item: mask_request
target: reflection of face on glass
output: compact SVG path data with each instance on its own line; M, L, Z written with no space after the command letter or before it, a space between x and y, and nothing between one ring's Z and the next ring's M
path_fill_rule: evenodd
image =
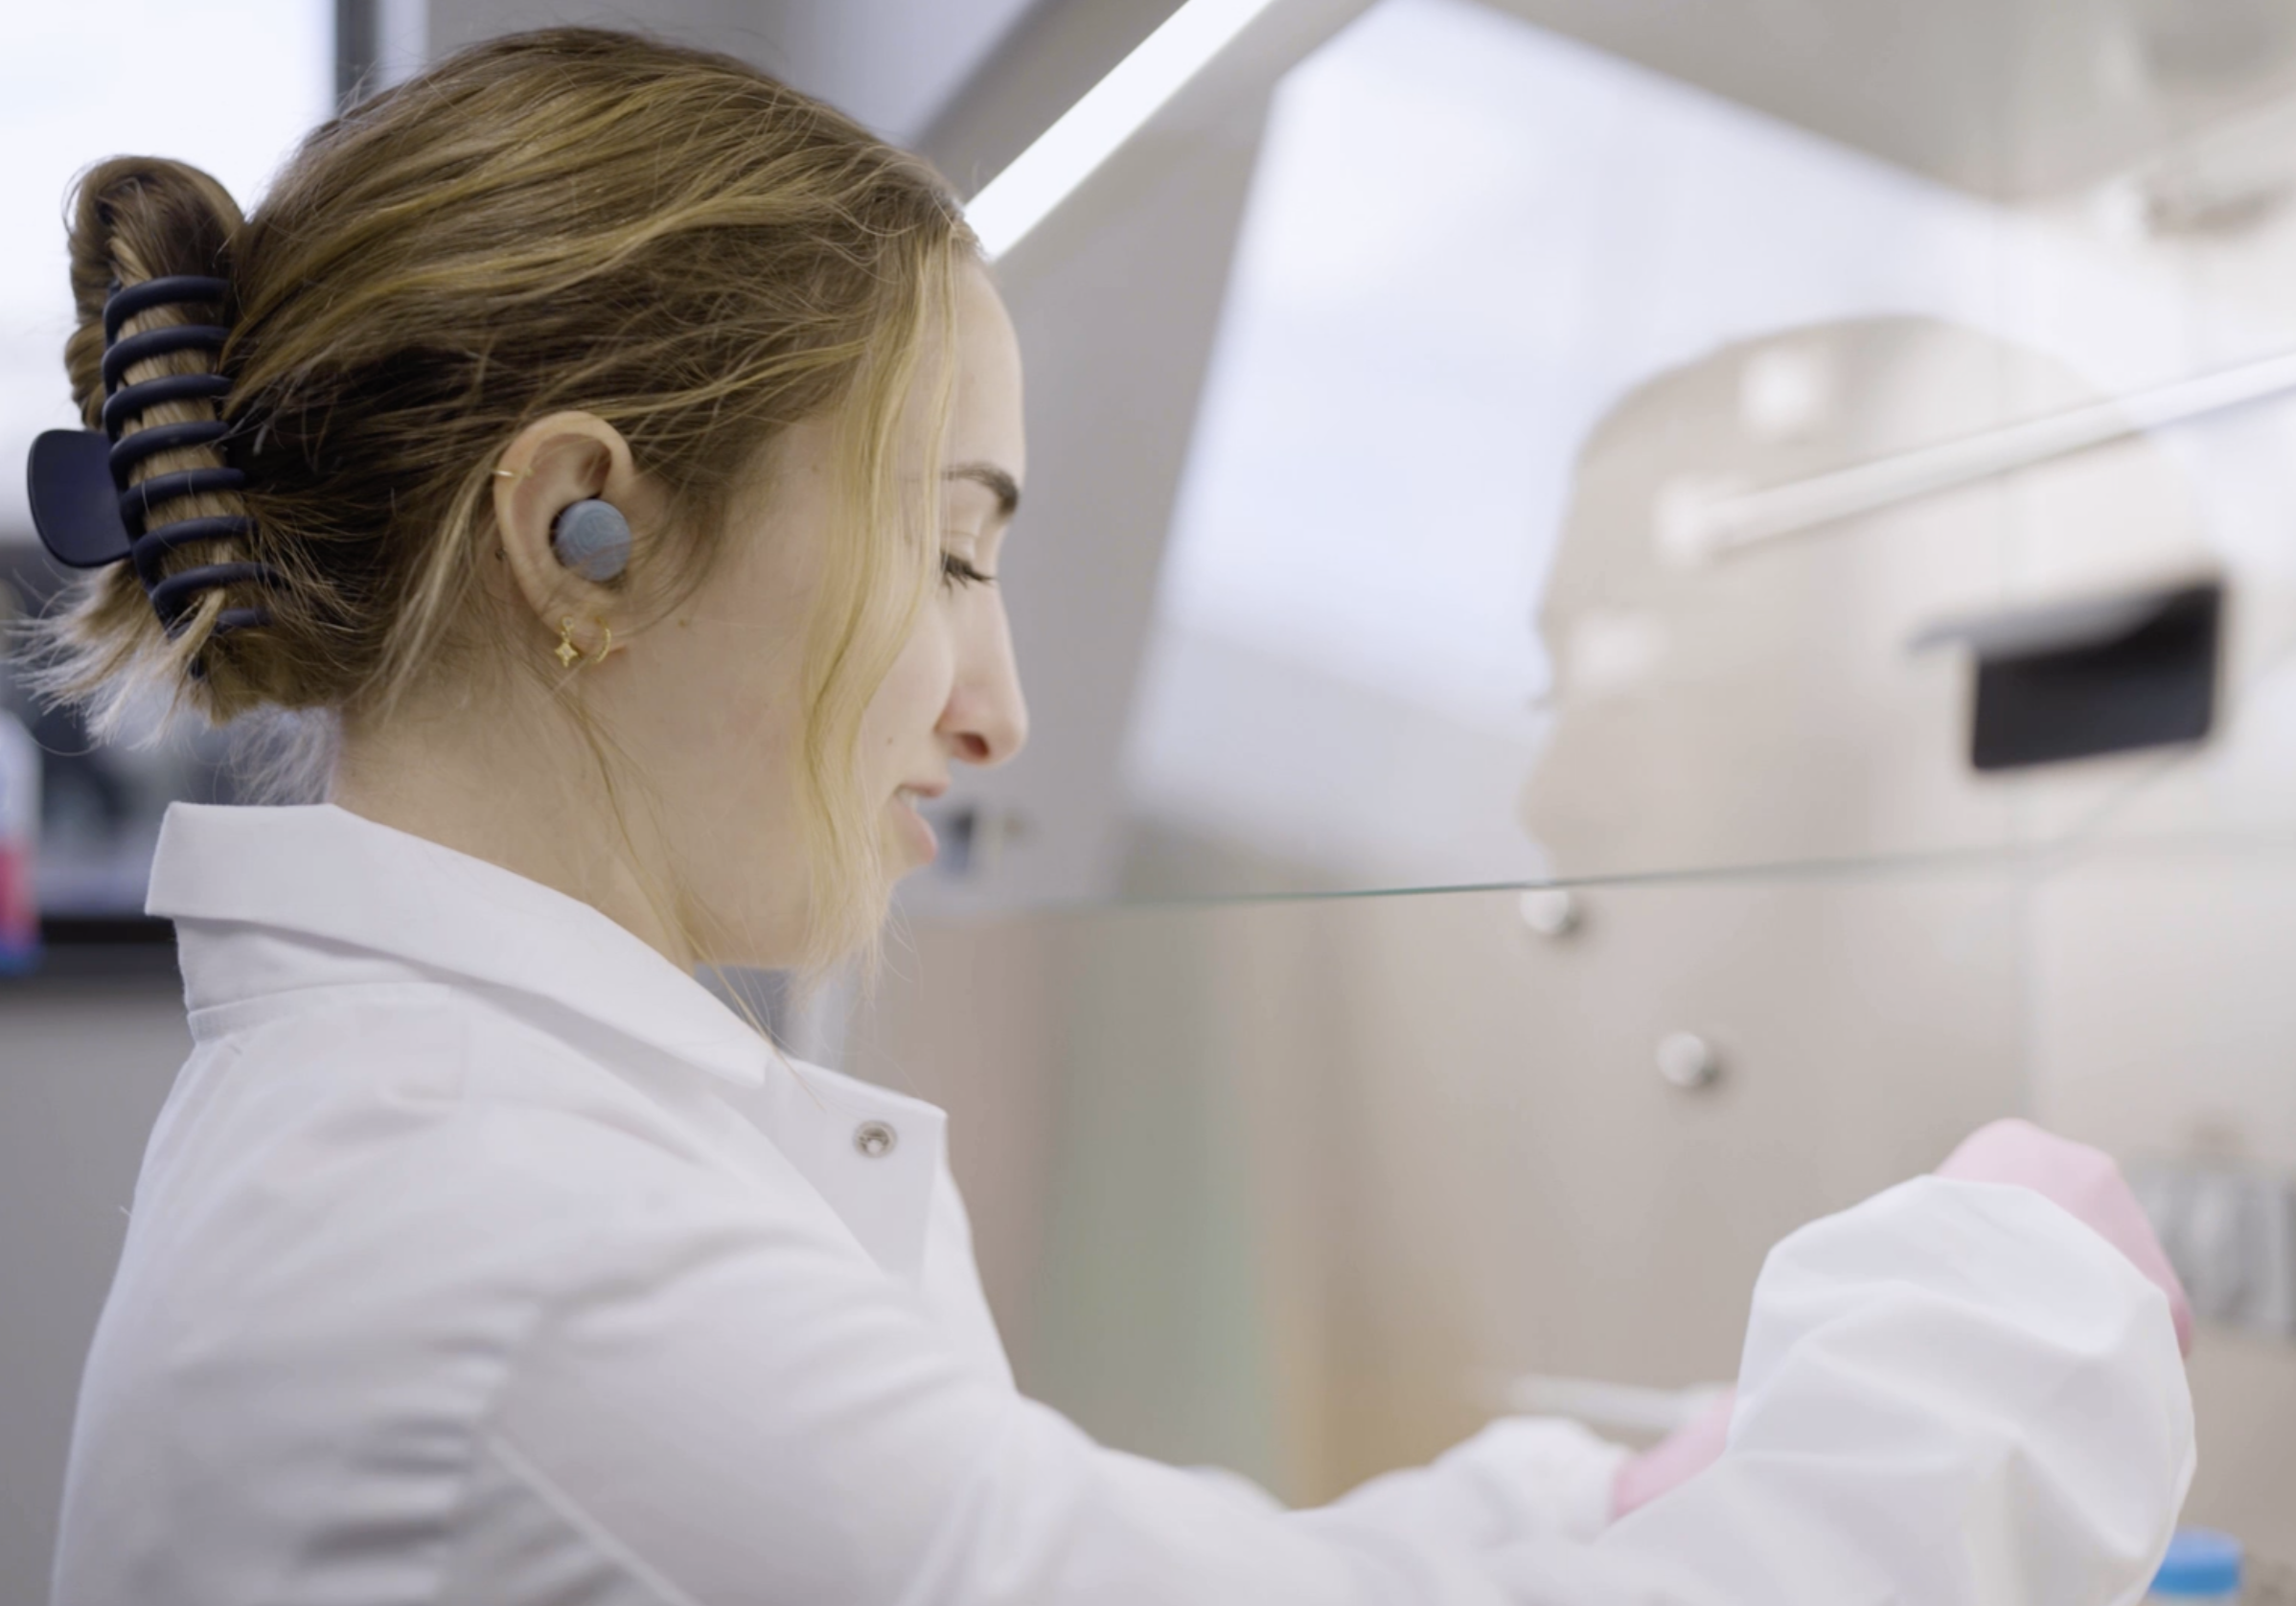
M1938 619L2100 589L2192 562L2202 546L2197 516L2176 463L2142 438L2093 449L1725 554L1705 547L1700 515L1720 498L1793 483L2095 401L2088 386L2055 361L1966 329L1920 318L1877 318L1793 330L1732 347L1643 384L1597 424L1578 461L1570 511L1538 624L1556 664L1555 729L1523 797L1525 824L1566 874L1809 859L1973 845L2000 838L2005 801L1966 772L1963 665L1950 654L1914 654L1909 644Z

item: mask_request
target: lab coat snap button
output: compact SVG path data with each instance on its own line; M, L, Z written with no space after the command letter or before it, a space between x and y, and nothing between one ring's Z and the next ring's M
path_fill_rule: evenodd
M854 1146L863 1157L872 1159L881 1158L890 1153L897 1144L898 1135L890 1125L880 1121L867 1121L859 1126L854 1133Z

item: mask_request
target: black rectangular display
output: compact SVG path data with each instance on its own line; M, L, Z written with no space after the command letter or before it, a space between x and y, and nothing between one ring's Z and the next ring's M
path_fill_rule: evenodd
M2160 593L2116 634L2058 647L1987 653L1980 646L1975 679L1971 761L1979 771L2009 769L2147 747L2199 742L2212 728L2217 678L2222 586L2212 581Z

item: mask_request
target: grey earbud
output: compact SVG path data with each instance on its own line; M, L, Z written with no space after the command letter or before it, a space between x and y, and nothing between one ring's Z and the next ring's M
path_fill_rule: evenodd
M631 533L626 517L608 502L594 498L575 502L562 511L553 522L552 550L562 565L587 580L604 583L619 576L627 566L631 547Z

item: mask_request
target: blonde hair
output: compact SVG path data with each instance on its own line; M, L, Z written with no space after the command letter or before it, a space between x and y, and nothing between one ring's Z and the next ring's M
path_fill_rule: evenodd
M152 684L218 724L261 707L380 716L419 683L495 649L473 616L480 562L494 547L491 467L523 424L562 409L595 413L626 437L637 468L670 493L671 526L643 544L627 578L668 599L699 585L723 548L730 502L786 426L826 413L838 417L845 526L834 534L805 656L802 778L812 883L804 964L816 972L873 941L887 892L874 820L853 769L861 720L937 572L937 461L901 463L915 423L907 407L936 331L949 328L957 265L977 251L953 199L931 171L819 103L734 59L601 30L561 29L471 47L314 131L249 218L203 172L164 158L116 157L84 173L73 203L70 262L80 322L65 350L75 398L91 428L103 408L103 302L115 288L172 274L214 275L229 282L222 353L176 352L135 366L126 380L219 370L227 395L149 407L129 428L223 417L227 442L151 456L137 478L225 463L247 471L244 493L174 498L166 517L245 515L251 535L182 547L168 567L249 561L279 579L208 591L171 638L126 564L99 574L46 630L43 684L110 725L139 688ZM127 322L123 333L211 318L206 310L165 306ZM259 606L266 627L218 631L224 609ZM946 415L946 362L930 411Z

